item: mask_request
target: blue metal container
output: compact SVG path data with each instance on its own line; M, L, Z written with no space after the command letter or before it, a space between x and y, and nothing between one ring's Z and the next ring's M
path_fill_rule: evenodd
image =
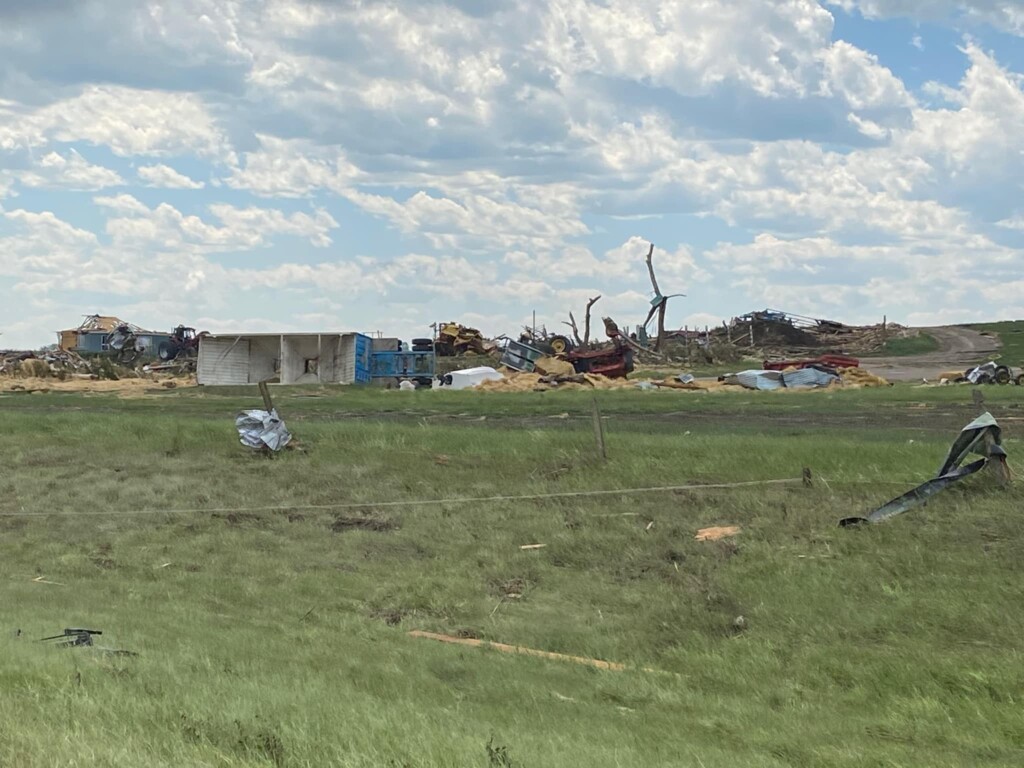
M376 379L418 379L433 378L435 370L434 363L434 356L433 352L389 351L377 351L372 353L371 360L371 378Z

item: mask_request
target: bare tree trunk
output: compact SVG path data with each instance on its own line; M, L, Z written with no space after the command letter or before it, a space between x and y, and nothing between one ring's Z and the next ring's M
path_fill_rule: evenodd
M658 286L652 262L652 259L655 246L651 243L645 260L648 268L649 274L653 289L656 295L660 297L661 293Z
M568 323L563 323L571 328L574 340L577 346L582 346L582 341L581 341L576 321L572 312L570 310Z
M665 332L665 317L667 306L667 299L662 296L657 281L653 265L654 244L651 243L645 260L655 297L659 301L656 305L652 307L645 324L649 322L655 312L657 312L658 320L658 327L657 336L653 348L656 351L660 351Z
M582 347L585 348L589 348L590 340L591 318L591 310L593 306L601 297L601 294L595 297L590 299L589 300L586 307L584 333Z

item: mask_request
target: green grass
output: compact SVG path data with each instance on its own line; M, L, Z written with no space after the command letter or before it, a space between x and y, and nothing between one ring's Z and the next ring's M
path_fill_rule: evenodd
M0 765L210 766L906 766L1019 765L1024 757L1022 619L1020 492L969 481L887 525L859 531L839 530L836 519L883 502L933 473L953 437L974 411L967 388L898 388L804 395L599 392L608 432L609 462L595 461L588 395L570 392L533 395L274 390L278 405L307 450L258 459L237 445L232 414L260 401L252 390L181 392L137 400L45 394L0 398L0 570L6 587L0 611ZM461 505L387 506L387 502L792 477L812 466L816 484ZM410 638L411 628L454 633L629 664L623 673ZM101 644L138 651L138 658L32 643L67 626L103 628ZM1006 429L1010 458L1021 455L1015 387L984 392ZM743 526L738 538L713 544L693 541L696 529L717 523ZM325 509L338 503L368 503L361 509Z
M931 353L939 350L940 346L937 340L929 334L921 332L916 335L890 339L883 345L878 354L885 356L906 356Z
M1001 341L1000 351L995 357L1005 364L1016 366L1024 366L1024 321L1019 320L980 324L973 324L968 327L994 335Z

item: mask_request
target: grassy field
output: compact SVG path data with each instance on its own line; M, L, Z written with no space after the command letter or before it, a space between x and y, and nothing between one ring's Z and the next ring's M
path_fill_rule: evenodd
M1004 321L1000 322L981 324L974 324L967 327L989 333L999 338L1001 345L999 352L995 357L1003 363L1014 366L1024 366L1024 321Z
M940 346L938 342L932 335L922 332L914 336L889 339L877 354L888 356L906 356L931 353L939 350Z
M886 389L802 394L597 392L607 430L608 462L596 459L589 395L274 390L280 409L304 447L266 460L238 446L232 415L260 402L254 390L176 391L144 399L48 394L0 396L0 568L6 588L0 610L0 766L545 766L1020 766L1024 760L1024 666L1022 493L967 480L920 509L870 530L838 530L836 521L900 494L935 472L955 434L975 413L968 387ZM624 663L623 672L412 638L414 628ZM466 503L461 498L748 482L799 477L804 466L813 469L813 487L801 483ZM1011 465L1021 453L1019 388L984 389L990 410L1003 423ZM104 630L97 644L136 652L134 657L32 642L76 625ZM695 542L695 531L708 525L739 525L740 536L717 542Z

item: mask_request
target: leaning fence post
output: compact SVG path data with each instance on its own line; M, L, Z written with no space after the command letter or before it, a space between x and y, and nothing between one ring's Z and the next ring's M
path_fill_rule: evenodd
M975 388L971 390L972 392L972 400L975 406L977 407L979 415L985 412L984 401L985 401L984 394L979 389Z
M607 461L607 456L604 427L603 421L596 396L592 399L592 412L597 454L599 460L603 461Z
M262 397L264 403L265 409L268 413L272 413L274 410L274 405L269 391L269 387L266 381L260 381L258 384L259 391Z

